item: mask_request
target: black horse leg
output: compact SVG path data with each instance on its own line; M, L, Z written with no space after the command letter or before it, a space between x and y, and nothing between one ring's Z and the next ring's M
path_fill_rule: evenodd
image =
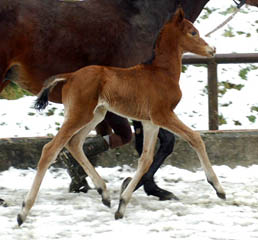
M135 190L136 190L143 185L144 187L145 192L149 195L157 196L161 200L167 200L174 199L178 200L178 198L172 193L163 189L159 188L155 182L154 181L154 175L159 168L162 164L168 155L172 153L173 151L175 140L175 136L171 133L163 129L160 129L158 137L160 141L160 146L157 152L154 157L154 160L148 172L146 173L138 184ZM141 154L143 145L143 133L142 124L139 122L133 121L133 123L135 131L135 143L136 149L139 155Z
M110 128L108 129L112 131L110 132L105 132L105 130L104 129L100 129L98 125L96 129L98 134L104 136L108 134L108 138L109 146L112 149L124 145L130 142L132 138L132 133L130 125L127 119L117 115L111 112L107 112L107 113L103 122L104 123L106 124L105 128Z
M71 181L69 187L69 192L77 193L82 192L87 193L90 188L87 181L86 182L86 177L88 176L83 169L72 156L67 150L62 151L59 158L61 158L66 166L67 170L68 173L71 179Z

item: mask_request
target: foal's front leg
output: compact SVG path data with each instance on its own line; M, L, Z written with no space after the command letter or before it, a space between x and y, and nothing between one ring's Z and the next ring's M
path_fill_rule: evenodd
M226 198L226 195L213 169L208 157L206 150L205 145L199 133L195 131L192 130L188 127L182 122L180 121L174 112L168 112L168 114L164 114L160 117L154 116L155 119L153 119L154 122L161 127L165 128L169 130L177 135L181 137L191 145L191 146L196 152L198 156L202 166L204 170L208 181L216 191L218 197L224 199Z
M118 219L123 218L126 207L130 200L132 196L132 193L144 174L148 171L151 164L152 164L155 147L156 142L159 129L159 127L152 124L151 122L147 121L143 121L142 124L143 124L144 134L144 142L143 151L139 160L138 161L138 165L137 170L133 178L128 185L121 195L118 209L115 214L115 219Z

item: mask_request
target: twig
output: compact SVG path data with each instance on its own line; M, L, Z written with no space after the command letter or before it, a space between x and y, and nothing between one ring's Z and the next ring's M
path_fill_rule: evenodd
M219 29L223 27L225 25L231 20L232 20L235 15L240 11L240 8L236 8L235 12L230 16L222 23L219 25L214 29L205 35L205 37L207 37L211 35L211 34L215 32Z

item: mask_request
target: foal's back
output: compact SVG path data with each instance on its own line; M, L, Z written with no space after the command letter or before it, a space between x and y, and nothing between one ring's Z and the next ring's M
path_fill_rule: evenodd
M95 101L95 104L99 106L104 105L106 109L120 115L128 117L132 119L145 120L150 120L150 113L161 107L176 105L179 101L181 97L181 92L178 84L172 80L172 76L164 69L153 66L150 64L140 64L133 67L127 68L123 68L99 66L89 66L81 69L73 73L62 76L66 79L66 83L63 89L64 103L66 106L65 99L74 99L74 107L76 104L87 107L91 101ZM173 87L173 92L167 91Z

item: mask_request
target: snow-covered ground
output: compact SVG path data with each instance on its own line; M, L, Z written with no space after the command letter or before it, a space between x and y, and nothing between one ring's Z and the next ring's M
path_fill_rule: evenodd
M257 202L258 196L258 166L252 166L248 168L240 167L233 169L224 166L214 167L227 194L227 201L218 199L213 189L205 180L203 171L191 172L169 166L164 167L158 172L156 180L163 187L173 192L179 197L181 201L159 201L154 197L147 197L141 188L135 192L131 201L128 206L124 219L120 220L114 220L114 213L117 207L120 187L122 179L133 174L133 169L125 167L105 168L98 167L97 170L106 181L112 197L112 205L111 209L104 206L97 192L92 190L85 194L68 193L67 189L69 178L65 170L51 168L47 174L40 192L39 197L25 223L19 229L16 222L16 216L20 209L21 203L30 186L35 174L35 170L22 170L12 169L0 173L0 182L1 196L5 198L10 206L5 208L1 206L0 223L0 235L2 240L53 240L84 239L97 240L110 239L114 240L123 239L142 239L155 240L159 239L196 240L253 240L258 239L258 206Z
M173 192L179 197L181 201L171 201L161 202L153 197L147 197L142 189L135 192L126 212L124 219L115 222L113 215L117 207L120 186L123 178L133 174L133 170L128 167L104 168L98 167L98 170L107 182L113 200L111 209L106 208L102 203L96 191L91 191L86 194L76 194L68 193L69 177L65 170L51 168L44 180L38 199L27 220L21 228L17 227L16 216L20 209L22 200L30 187L36 171L31 169L27 170L10 169L0 173L0 197L7 201L9 207L0 207L0 239L7 240L18 240L87 239L95 240L112 239L156 239L241 240L258 239L258 175L258 166L254 165L248 168L240 167L233 169L223 166L214 166L216 171L227 194L227 201L219 200L212 188L205 180L204 174L201 170L195 173L169 166L163 167L157 174L156 179L159 185ZM62 110L62 105L51 104L47 110L39 113L32 108L35 97L25 97L15 101L0 100L0 137L11 137L44 136L48 134L56 134L57 129L63 121ZM252 105L258 107L257 88L258 64L253 64L253 70L248 72L247 81L238 76L240 70L250 65L236 64L238 65L219 65L219 80L245 85L240 91L230 90L219 99L220 105L230 103L227 107L220 106L220 113L227 119L227 124L221 126L220 129L257 128L257 120L252 123L246 116L258 117L256 112L251 110ZM257 52L258 22L258 9L253 7L243 8L247 13L238 13L234 19L225 27L209 37L207 41L216 46L218 53L239 52ZM183 92L183 98L177 109L177 113L184 122L196 129L208 129L207 104L207 95L203 93L205 89L207 77L206 68L189 66L186 72L182 74L181 85ZM208 19L201 19L196 25L203 36L224 20L228 16L224 16L218 13L228 8L233 1L217 1L211 0L207 6L211 8L221 8L210 15ZM231 26L236 37L231 38L222 36L223 32ZM239 121L243 125L235 125L233 121ZM236 32L244 32L241 36Z

